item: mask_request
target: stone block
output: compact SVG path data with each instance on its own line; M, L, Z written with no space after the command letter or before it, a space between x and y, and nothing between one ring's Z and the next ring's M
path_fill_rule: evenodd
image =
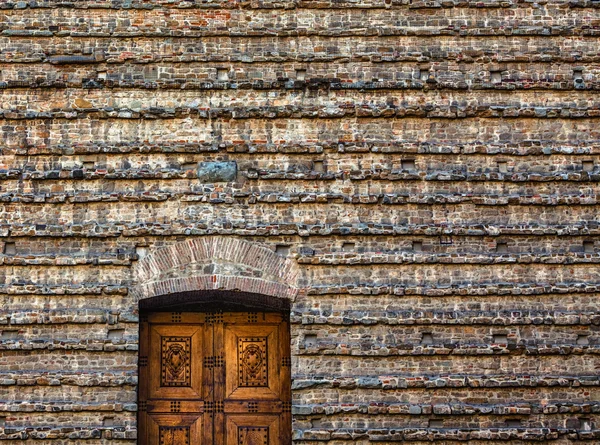
M200 182L206 183L230 182L235 181L237 174L237 163L234 161L216 161L212 162L200 162L197 169L197 176Z

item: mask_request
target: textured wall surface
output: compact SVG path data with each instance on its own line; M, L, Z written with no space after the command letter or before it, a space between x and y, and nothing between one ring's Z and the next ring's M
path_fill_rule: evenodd
M296 444L394 442L456 444L511 443L591 444L600 442L600 301L598 200L600 173L600 2L587 0L249 0L1 0L0 13L0 438L13 443L136 443L138 312L132 292L134 264L157 248L208 235L239 238L265 245L298 263L303 291L291 308L294 435Z

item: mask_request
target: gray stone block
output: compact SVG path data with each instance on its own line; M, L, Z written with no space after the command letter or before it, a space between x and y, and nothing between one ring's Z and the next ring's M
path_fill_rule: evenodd
M95 63L103 59L103 57L97 57L94 55L63 55L59 56L53 56L49 58L49 62L56 65L71 64L88 64Z
M202 182L208 183L223 182L230 182L235 180L237 175L237 165L235 161L220 161L218 162L201 162L198 167L197 172L198 179Z

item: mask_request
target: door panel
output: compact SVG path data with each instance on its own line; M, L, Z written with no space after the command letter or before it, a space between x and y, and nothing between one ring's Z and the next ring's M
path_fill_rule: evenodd
M215 333L222 332L223 334L215 335L215 350L224 351L224 383L215 386L215 396L223 401L223 412L215 415L215 445L226 444L257 444L264 445L289 443L282 440L280 433L280 424L287 422L287 415L284 411L284 401L289 405L290 392L283 393L282 379L289 375L282 368L284 355L289 358L289 339L288 326L280 314L249 312L245 313L224 313L222 319L222 323L215 325ZM280 341L286 342L284 347ZM216 433L222 431L223 436Z
M279 416L255 415L228 415L226 421L226 429L227 433L226 438L225 445L275 445L279 444L279 425L280 421Z
M149 399L163 398L168 399L202 399L202 392L203 350L207 347L203 344L202 325L176 326L159 324L161 325L152 325L150 333L150 349L149 353L150 373Z
M280 396L279 362L278 325L245 326L233 325L226 325L225 332L226 370L225 399L230 400L264 400L278 400Z
M200 444L202 440L202 422L200 416L188 415L148 415L148 445L185 445Z
M289 327L286 319L280 313L238 312L189 313L171 312L140 316L140 374L138 427L141 444L174 445L291 445L291 390L289 344Z

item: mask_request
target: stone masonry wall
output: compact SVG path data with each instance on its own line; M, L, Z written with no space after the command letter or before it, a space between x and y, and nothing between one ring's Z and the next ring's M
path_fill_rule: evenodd
M235 237L265 245L299 263L303 292L291 308L294 436L296 444L395 442L455 444L511 443L591 444L600 442L600 227L597 216L600 190L600 1L578 0L0 0L0 439L13 443L136 444L138 310L132 294L132 267L147 253L186 239L208 236ZM208 161L233 164L234 180L221 181L204 167Z

